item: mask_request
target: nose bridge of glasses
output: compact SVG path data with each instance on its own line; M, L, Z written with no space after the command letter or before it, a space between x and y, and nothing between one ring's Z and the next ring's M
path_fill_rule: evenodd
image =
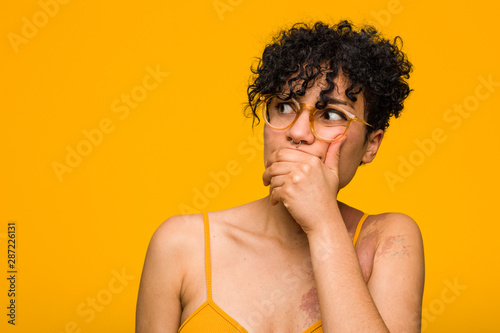
M296 118L294 122L295 123L298 119L304 112L305 111L309 111L308 114L308 120L310 128L310 129L314 135L315 134L314 125L314 115L317 110L316 106L311 106L304 103L300 103L296 102L296 103L299 107L299 109L297 113Z
M308 121L309 125L307 125L312 127L313 121L312 122L313 116L313 112L309 112L307 116L307 111L306 113L302 112L308 109L306 108L307 109L302 108L302 105L298 105L300 106L299 109L296 113L295 118L290 126L296 126L297 123L301 123L300 119L303 118L307 119L307 123Z
M312 133L316 136L316 131L314 127L315 125L315 115L318 110L315 106L308 105L304 103L298 103L298 102L294 100L295 104L298 105L298 110L296 114L296 116L291 126L295 125L295 124L304 112L304 111L308 111L308 120L310 129Z
M309 114L313 114L317 109L315 106L308 105L304 103L297 103L299 107L300 113L301 113L306 110L307 110L311 113Z
M294 133L295 136L303 136L305 140L310 140L316 136L313 126L314 120L313 122L313 117L314 111L304 113L305 110L311 109L311 107L304 104L300 104L295 101L293 102L298 106L298 110L296 110L296 114L294 119L290 125L288 126L288 130ZM311 138L307 139L307 138L310 134Z

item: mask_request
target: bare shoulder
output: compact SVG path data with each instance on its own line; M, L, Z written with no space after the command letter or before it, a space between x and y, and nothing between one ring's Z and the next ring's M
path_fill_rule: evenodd
M415 332L420 331L420 323L422 300L425 276L425 269L422 236L418 224L408 215L400 213L386 213L373 216L373 227L377 232L378 236L375 245L373 257L373 267L370 279L367 285L378 310L390 331L408 331Z
M364 234L373 239L371 243L374 248L374 264L381 259L388 256L404 258L412 254L423 257L423 244L422 237L419 226L414 219L407 215L402 213L382 213L384 214L372 215Z
M175 271L177 281L181 282L186 272L190 270L193 260L197 258L200 259L204 252L203 247L203 237L204 232L203 225L203 218L201 214L193 215L178 215L170 217L159 226L152 236L148 249L146 259L146 263L150 260L155 262L154 268L159 269L163 267L169 269L169 274Z
M400 233L407 234L405 235L416 237L421 239L421 234L420 229L416 221L412 218L406 214L400 213L390 212L392 213L386 213L374 215L374 219L376 220L377 226L383 236L388 236Z
M179 283L189 263L193 252L203 249L203 219L200 213L197 215L179 215L170 217L159 226L154 233L150 241L147 252L145 262L145 269L143 274L156 274L164 271L173 280Z
M385 239L389 238L402 237L411 239L417 242L422 242L422 237L418 223L407 214L390 212L392 213L385 213L369 216L364 225L360 235L361 238L371 238L372 241L376 239L375 244L379 245Z
M177 252L185 248L187 248L194 243L199 243L199 239L195 236L203 233L202 223L203 219L202 214L196 214L194 215L178 215L170 217L159 226L154 233L151 239L150 246L156 250L162 252L175 250Z
M422 238L418 224L410 216L400 213L381 213L383 214L370 215L366 220L362 227L356 247L358 257L364 277L367 282L371 280L375 271L379 271L389 263L410 259L423 262L423 247Z
M411 242L415 245L419 244L422 248L422 237L420 229L416 221L408 215L401 213L392 213L385 213L369 216L361 229L359 245L365 247L369 247L373 250L380 249L384 244L398 242Z
M142 274L137 304L136 319L136 332L173 332L177 330L180 324L182 308L181 295L185 277L193 261L194 251L200 251L199 260L202 260L203 238L203 220L201 215L181 215L171 217L161 224L154 233L149 244Z

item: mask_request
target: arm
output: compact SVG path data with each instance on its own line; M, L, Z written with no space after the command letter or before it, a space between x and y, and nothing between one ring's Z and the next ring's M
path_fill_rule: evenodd
M330 228L309 234L312 262L319 298L324 332L420 332L421 305L424 279L423 249L419 228L412 219L402 214L386 214L386 220L380 222L384 224L375 255L372 273L368 285L364 281L354 248L345 228L339 213L330 224Z
M155 232L150 242L147 252L140 284L137 304L136 319L136 333L170 333L177 332L180 324L181 311L180 294L182 279L182 254L181 254L183 235L176 220L180 219L180 217L172 217L163 223Z
M380 241L375 254L373 270L368 286L373 299L381 315L391 332L420 332L425 269L424 262L424 255L422 239L418 225L409 217L403 214L390 214L387 223L385 235Z
M265 185L271 185L271 203L276 204L280 201L308 236L314 275L318 293L324 332L419 332L424 269L422 243L419 230L414 221L402 214L388 214L380 226L377 250L371 278L367 286L363 278L358 259L337 204L339 147L342 142L331 143L324 165L317 157L290 149L283 149L272 154L269 159L270 163L263 176ZM403 255L390 255L397 252L396 246L391 250L390 244L399 245L394 239L400 239L406 247Z

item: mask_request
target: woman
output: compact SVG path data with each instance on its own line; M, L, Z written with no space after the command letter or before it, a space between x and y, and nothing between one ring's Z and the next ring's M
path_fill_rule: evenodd
M139 292L136 332L419 332L424 278L423 248L419 228L409 216L397 213L370 215L336 200L338 191L350 182L360 164L370 163L375 157L391 116L398 116L410 91L406 80L412 67L397 45L398 38L392 43L380 37L372 27L357 31L347 20L331 27L319 22L311 27L301 24L281 33L265 50L255 73L256 77L248 89L249 105L255 120L264 119L264 184L270 188L268 197L237 207L201 215L173 216L162 224L153 236L147 253ZM362 196L368 199L377 190L369 188Z

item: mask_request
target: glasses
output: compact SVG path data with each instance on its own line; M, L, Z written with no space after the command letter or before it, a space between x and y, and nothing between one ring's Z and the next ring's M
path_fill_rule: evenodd
M267 125L276 130L285 130L292 127L302 112L306 109L310 111L309 116L310 127L314 136L320 140L327 142L333 142L342 138L346 133L352 121L358 121L368 126L373 127L371 125L335 104L328 104L325 108L321 109L298 102L294 99L280 94L274 94L267 96L262 96L260 100L264 101L260 105L263 117Z

